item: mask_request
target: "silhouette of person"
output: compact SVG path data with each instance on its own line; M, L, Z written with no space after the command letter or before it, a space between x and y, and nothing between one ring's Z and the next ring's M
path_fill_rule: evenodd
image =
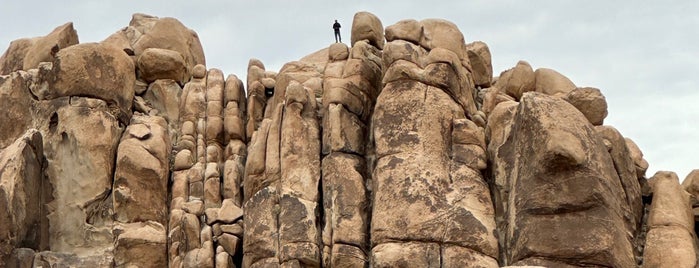
M339 22L336 19L335 22L333 25L334 33L336 41L336 43L341 42L340 30L341 26Z

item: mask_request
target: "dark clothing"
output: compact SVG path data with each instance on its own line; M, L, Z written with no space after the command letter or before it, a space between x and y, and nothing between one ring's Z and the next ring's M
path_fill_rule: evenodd
M341 26L339 22L336 21L333 25L334 33L336 41L336 43L339 42L341 42L340 30Z

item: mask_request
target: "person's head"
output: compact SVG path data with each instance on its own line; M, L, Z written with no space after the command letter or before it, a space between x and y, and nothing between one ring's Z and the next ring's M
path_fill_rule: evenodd
M335 20L336 23L339 21Z

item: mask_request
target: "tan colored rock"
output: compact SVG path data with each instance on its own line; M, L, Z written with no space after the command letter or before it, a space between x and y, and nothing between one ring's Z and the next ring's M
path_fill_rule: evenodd
M171 144L166 120L162 117L140 116L134 116L121 139L117 152L113 194L115 217L117 221L127 223L153 221L163 224L167 223L168 208L167 203L168 194L167 190L169 173L169 155L171 151Z
M137 65L140 78L148 82L152 82L159 79L170 79L182 84L189 80L189 72L185 63L184 57L178 52L173 50L158 48L147 48L138 56Z
M279 203L277 194L272 187L267 187L259 190L245 202L244 208L246 220L244 223L245 236L243 240L243 267L250 267L255 264L269 258L274 258L276 263L279 264L279 260L275 256L279 247L277 217L279 212L278 203Z
M605 98L599 89L593 88L576 88L565 95L564 99L570 103L583 113L590 123L596 126L602 125L608 113L607 110L607 103Z
M342 43L333 43L329 48L328 54L330 62L331 61L340 61L345 60L348 58L349 54L349 49L346 44Z
M631 158L634 162L636 169L637 178L645 178L645 174L649 166L648 162L643 158L643 153L637 145L633 140L629 138L625 138L626 144L629 150Z
M649 228L643 253L644 267L664 267L668 265L674 267L693 267L697 264L696 251L697 246L695 241L694 224L695 224L690 201L690 194L684 191L677 176L674 172L659 171L648 181L653 191L653 198L647 223Z
M200 79L204 78L206 75L206 67L202 64L198 64L194 66L192 70L192 74L193 78Z
M567 94L576 88L575 84L569 79L563 75L554 70L546 68L538 68L534 73L536 82L535 83L535 91L538 92L554 96Z
M6 267L13 268L31 268L33 264L35 252L33 249L27 248L15 248L12 253L9 260L5 263Z
M129 25L134 27L141 33L140 37L132 40L132 46L136 56L140 56L147 48L159 48L172 50L178 52L182 55L187 70L192 70L196 64L200 64L205 65L206 63L202 47L198 35L193 31L185 27L181 22L176 19L167 17L161 18L138 14L135 13Z
M45 216L46 212L43 207L45 191L43 184L44 178L42 171L44 162L43 153L42 136L37 130L33 129L28 131L19 139L9 146L0 151L0 229L4 230L0 235L0 266L8 265L5 261L15 248L19 247L23 244L45 245L48 240L47 233L43 232L40 228L46 224Z
M695 169L690 172L682 182L682 186L685 191L689 193L693 196L698 200L699 200L699 169Z
M28 84L32 82L32 78L17 72L7 76L0 76L0 107L2 107L3 114L0 118L0 125L5 126L13 126L11 127L0 127L0 148L4 148L15 142L18 139L30 128L34 125L36 118L32 115L35 109L34 107L35 103L33 99ZM51 120L50 115L47 120Z
M182 88L173 80L157 80L147 86L149 87L143 96L143 99L149 103L153 109L157 109L157 115L161 116L166 119L170 128L173 132L179 125L179 113L180 97L182 93ZM175 141L175 137L171 135L171 141Z
M353 22L351 32L351 45L353 46L358 41L363 40L367 40L369 44L370 44L380 49L383 49L384 43L384 31L383 26L381 22L378 17L371 13L363 11L359 12L354 14Z
M470 63L474 81L476 86L486 88L491 86L493 74L491 54L487 45L484 42L478 41L466 44L466 52Z
M57 252L70 252L83 256L91 254L101 254L102 251L113 247L112 222L112 199L110 198L118 144L123 130L116 118L112 115L104 100L79 97L72 97L69 103L67 98L62 98L51 101L59 108L49 117L55 119L44 132L44 153L48 162L46 173L53 190L52 195L54 199L47 204L49 225L49 231L53 234L50 238L50 249ZM61 51L70 50L74 46Z
M422 25L418 21L411 19L407 19L405 20L401 20L394 24L386 27L385 32L386 41L390 42L398 40L403 40L408 41L414 43L418 43L422 38L423 33L423 29Z
M5 75L15 71L21 70L23 69L24 59L27 52L39 38L22 38L10 42L8 49L0 57L0 75Z
M92 256L81 256L77 254L52 251L45 251L34 254L33 267L111 267L115 261L111 254L107 254Z
M626 141L619 131L610 126L597 126L594 128L605 144L609 144L608 151L612 159L617 174L622 186L626 198L626 202L629 207L628 216L625 215L628 224L634 232L634 237L637 233L637 227L641 221L643 214L643 206L641 198L642 193L640 184L637 178L635 165L628 148L626 145Z
M165 229L160 223L149 221L136 223L120 224L115 225L114 231L116 235L114 257L115 267L164 267L168 265L167 250L167 238Z
M45 36L37 39L33 42L32 46L28 48L24 57L22 70L27 70L35 68L39 65L40 62L53 62L58 51L56 49L61 50L79 43L77 33L73 27L72 21L55 28L52 32Z
M501 73L496 86L504 91L504 92L518 100L522 97L523 93L535 90L536 77L532 68L526 61L519 61L515 67Z
M31 91L41 99L52 99L65 96L86 96L101 99L114 104L124 113L128 113L131 108L134 92L135 79L133 62L126 54L112 47L94 43L87 43L69 47L59 51L51 69L45 71L41 68L39 74L47 83L48 87Z
M430 50L437 48L443 48L456 53L459 57L459 59L465 59L466 57L465 53L466 47L463 34L461 32L455 24L449 21L441 19L425 19L419 22L421 23L423 30L423 34L419 41L419 45Z
M373 136L375 140L377 162L373 172L373 189L374 193L371 228L372 254L373 263L391 266L400 265L400 260L390 256L383 257L380 246L397 241L408 242L413 241L421 247L420 251L411 253L406 252L396 256L409 256L413 259L421 259L432 255L421 248L429 244L421 241L433 241L438 250L441 243L474 249L485 257L495 259L498 253L497 241L493 234L495 229L494 214L488 189L479 172L452 158L446 152L451 151L454 120L462 120L457 115L464 115L464 108L442 89L426 84L421 81L398 80L386 84L378 98L373 117ZM390 42L387 47L393 46L394 42Z
M538 93L526 93L520 101L509 136L501 147L497 148L499 161L497 165L504 174L498 175L510 180L503 185L509 190L506 206L498 210L505 214L505 223L498 228L506 234L500 236L508 248L506 255L506 264L519 265L540 265L534 262L539 258L547 260L546 266L576 266L586 262L602 266L631 267L635 265L632 240L633 227L626 224L624 215L630 210L625 192L607 148L581 114L571 105L561 99Z

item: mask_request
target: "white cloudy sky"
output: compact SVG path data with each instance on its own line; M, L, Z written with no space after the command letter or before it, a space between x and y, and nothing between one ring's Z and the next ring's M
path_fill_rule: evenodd
M341 21L343 38L348 41L352 17L355 12L364 10L376 14L386 26L406 18L444 18L458 25L468 41L481 40L488 44L493 55L493 66L496 74L515 65L518 60L527 60L534 68L545 67L554 69L569 77L576 85L598 87L605 94L609 105L609 115L605 123L614 126L640 146L650 164L649 177L659 170L674 170L682 180L689 171L699 166L699 69L699 1L690 0L676 1L570 1L566 0L520 1L465 0L461 1L344 1L307 0L303 1L172 1L156 0L84 1L72 0L31 2L2 0L0 11L0 50L4 50L16 38L44 35L62 23L73 20L81 42L99 41L128 24L132 13L140 12L163 17L175 17L198 33L205 51L208 66L244 77L248 59L252 57L261 59L269 70L278 70L283 64L325 47L334 41L331 26L334 19Z

